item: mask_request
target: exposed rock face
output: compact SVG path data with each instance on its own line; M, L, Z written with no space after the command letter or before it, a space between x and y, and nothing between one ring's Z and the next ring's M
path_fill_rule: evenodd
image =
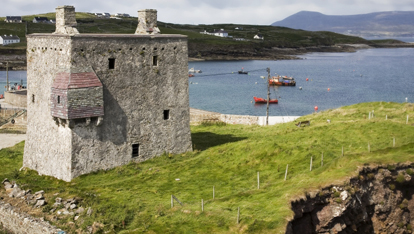
M308 195L306 200L302 199L301 200L292 202L292 209L295 214L294 218L288 225L286 232L288 234L327 233L412 233L412 225L414 225L414 181L412 178L414 171L410 165L394 169L390 167L378 168L364 168L360 173L358 177L350 180L349 184L341 187L332 187L323 189L320 193L315 196Z

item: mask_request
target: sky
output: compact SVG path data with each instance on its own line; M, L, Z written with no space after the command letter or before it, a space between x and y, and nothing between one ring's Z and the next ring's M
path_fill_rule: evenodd
M55 12L56 6L69 5L74 6L77 12L107 12L111 14L120 13L126 13L136 17L138 10L145 9L156 9L158 12L158 20L164 22L182 24L211 24L228 23L241 24L268 25L281 20L300 11L314 11L329 15L347 15L362 14L383 11L414 11L414 0L210 0L206 1L200 0L91 0L1 0L0 9L0 16L3 17L13 15L30 15L44 13Z

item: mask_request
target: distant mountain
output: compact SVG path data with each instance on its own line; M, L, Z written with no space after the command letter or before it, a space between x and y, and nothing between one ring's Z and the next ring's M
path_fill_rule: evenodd
M389 37L395 37L414 36L414 11L399 11L379 12L366 14L352 15L325 15L319 12L301 11L282 20L273 23L272 26L279 26L297 29L301 29L311 31L330 31L344 34L362 36L368 37L372 36Z

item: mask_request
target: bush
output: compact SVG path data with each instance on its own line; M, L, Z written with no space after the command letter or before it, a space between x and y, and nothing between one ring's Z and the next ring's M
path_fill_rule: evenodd
M401 173L399 173L396 179L397 182L400 183L404 183L405 179L403 174Z

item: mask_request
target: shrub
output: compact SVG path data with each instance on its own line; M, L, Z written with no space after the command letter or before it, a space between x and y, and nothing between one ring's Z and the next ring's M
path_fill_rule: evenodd
M404 175L401 173L399 173L396 179L397 182L399 183L403 183L405 180Z

